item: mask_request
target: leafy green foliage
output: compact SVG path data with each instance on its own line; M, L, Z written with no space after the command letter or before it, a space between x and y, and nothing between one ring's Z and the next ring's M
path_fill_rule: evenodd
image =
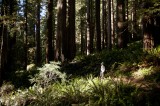
M57 81L65 81L66 77L66 74L64 73L62 73L58 70L60 70L60 63L52 62L50 64L46 64L42 67L37 69L40 71L38 72L40 73L38 73L34 76L32 76L30 80L31 82L32 83L36 83L34 84L42 86L44 87L49 85Z
M110 52L108 51L103 51L100 53L96 53L92 55L86 56L82 56L75 59L75 62L70 63L69 65L64 65L61 69L60 63L52 62L50 64L46 64L40 68L38 68L38 73L31 77L31 82L34 84L28 88L24 89L20 89L14 90L14 87L9 84L3 85L1 92L2 98L1 96L0 100L3 105L15 105L20 106L24 105L29 106L65 106L69 105L92 106L106 105L113 106L124 106L151 105L159 105L160 95L159 91L158 84L160 80L159 61L159 52L158 47L154 50L148 52L141 50L141 42L136 42L128 45L128 48L118 50L116 49ZM99 78L100 64L103 60L107 69L104 80ZM29 75L36 70L27 71L28 75ZM61 70L68 73L66 74L61 72Z

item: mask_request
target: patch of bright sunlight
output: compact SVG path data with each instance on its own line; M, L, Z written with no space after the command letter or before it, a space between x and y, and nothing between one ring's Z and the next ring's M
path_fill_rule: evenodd
M148 68L141 68L135 72L132 73L132 76L135 78L143 78L148 75L151 75L153 71L153 67L152 66Z
M160 51L160 46L159 46L155 48L150 51L147 52L150 54L155 55L159 55Z

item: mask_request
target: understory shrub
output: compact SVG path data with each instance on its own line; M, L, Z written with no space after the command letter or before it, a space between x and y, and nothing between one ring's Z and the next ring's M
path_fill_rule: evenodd
M60 63L56 62L51 62L48 64L46 64L40 68L38 68L39 72L40 73L35 74L34 76L30 76L31 78L30 80L32 84L35 84L40 86L43 87L50 85L56 82L57 81L65 81L66 77L67 77L65 73L60 72Z

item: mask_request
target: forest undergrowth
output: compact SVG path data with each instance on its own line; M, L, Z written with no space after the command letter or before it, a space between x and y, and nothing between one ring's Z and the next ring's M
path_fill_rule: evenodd
M46 64L39 68L34 67L27 71L22 70L14 72L10 75L10 79L5 81L0 89L0 105L9 106L100 106L150 106L160 106L160 47L156 47L156 48L149 51L144 51L142 48L142 44L139 40L138 42L130 43L127 48L123 49L116 49L116 48L111 51L103 51L99 53L95 53L88 56L77 56L72 62L63 64L59 62L51 62L50 64ZM103 79L99 78L101 62L104 62L105 68L106 66L105 76Z

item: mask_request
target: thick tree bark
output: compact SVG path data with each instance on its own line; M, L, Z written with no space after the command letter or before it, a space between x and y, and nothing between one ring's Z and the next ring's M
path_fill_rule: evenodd
M7 62L8 48L8 32L7 34L8 30L7 32L7 27L3 22L5 22L5 20L3 17L0 21L3 23L0 24L0 42L1 40L0 45L0 86L1 86L3 81L4 75L5 72L7 67L6 68ZM2 0L1 15L3 16L8 14L8 8L7 8L9 4L9 1L7 0Z
M96 38L97 42L96 43L96 47L97 51L101 51L101 32L100 19L100 0L96 0L95 4L96 2Z
M93 1L91 0L87 0L87 55L91 54L92 52L93 54L93 43L94 31L93 18L93 14L92 11L93 13L92 9L94 9L92 7L93 3L92 5Z
M46 45L46 63L50 63L49 62L54 60L54 55L53 40L53 19L52 21L53 13L53 0L48 0L48 10L47 25L47 30Z
M9 32L8 41L8 50L7 63L7 67L6 71L10 72L15 69L15 57L12 55L16 52L14 52L14 47L16 44L16 40L17 32L15 29L13 32ZM17 11L17 1L15 0L10 0L8 6L9 4L9 15L13 17L16 17L17 13L16 15ZM16 27L16 23L15 22L11 22L9 26L10 26L11 29L14 29ZM14 21L16 21L16 19L11 19Z
M152 23L154 23L152 18L151 18L147 16L145 18L144 16L143 23L143 37L144 35L143 40L143 46L144 50L150 50L154 47L154 43L153 32L154 24Z
M68 40L69 45L68 50L69 48L69 55L68 59L70 60L74 59L74 58L76 54L76 50L75 35L75 0L69 0L68 3L69 6L68 11L68 38L69 42Z
M118 31L117 29L118 33L117 32L118 36L118 47L121 48L125 47L126 45L125 46L126 42L124 41L125 37L125 29L126 31L125 26L125 5L124 0L117 0L117 25Z
M67 55L66 51L68 50L67 46L68 48L68 44L69 43L65 42L62 43L62 40L65 40L65 37L67 42L69 40L67 40L68 36L67 38L65 31L66 33L65 29L66 31L66 16L63 16L67 14L64 14L66 10L65 11L66 7L66 0L58 0L57 7L58 8L57 13L57 30L56 43L55 58L56 61L61 61L63 62L65 57L63 57ZM63 47L63 51L62 50L62 45ZM63 55L62 52L64 53ZM65 48L66 46L66 50Z

